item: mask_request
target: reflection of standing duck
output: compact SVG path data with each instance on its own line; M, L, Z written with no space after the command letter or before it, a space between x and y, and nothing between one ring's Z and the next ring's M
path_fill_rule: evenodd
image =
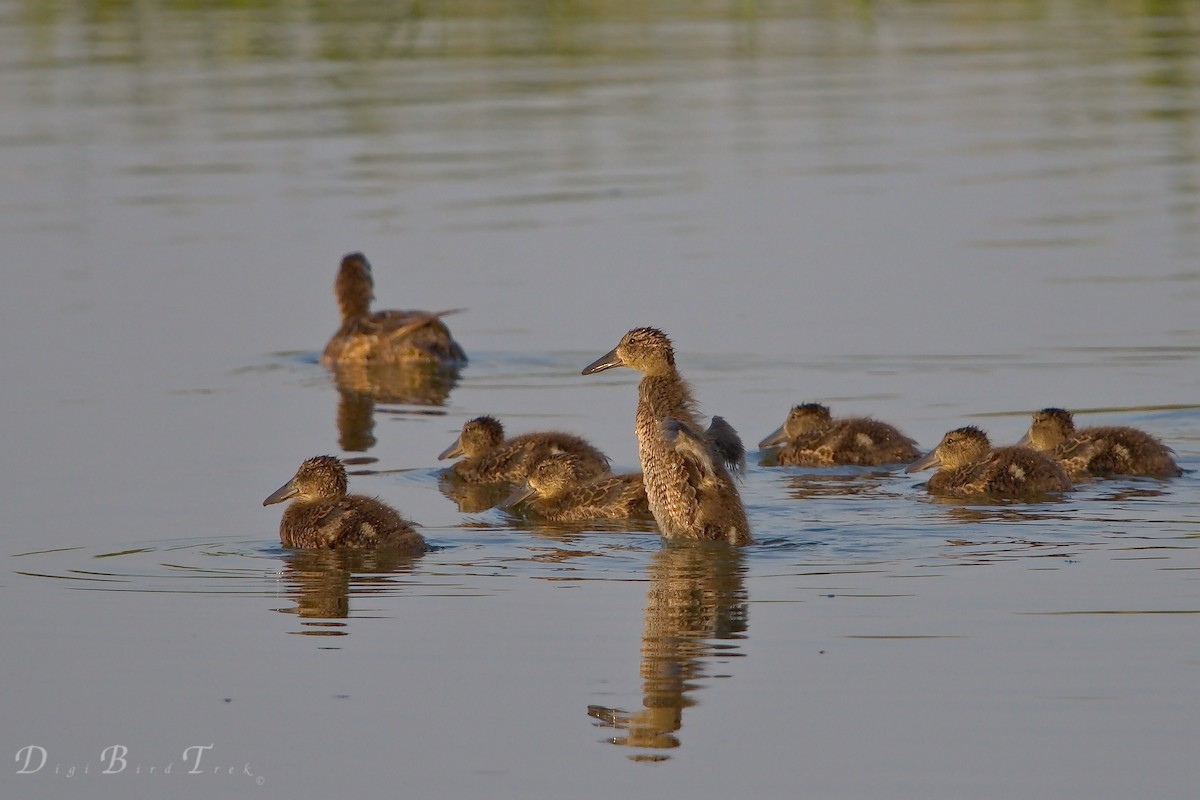
M606 456L583 439L571 434L554 431L522 434L506 440L503 427L499 421L489 416L481 416L465 422L458 439L438 456L439 460L465 456L449 468L461 480L474 483L506 481L517 482L526 480L534 466L549 455L562 453L576 456L583 477L592 477L609 473L609 462Z
M280 539L284 546L302 548L324 548L393 549L415 554L425 552L427 547L423 537L414 530L412 523L400 516L395 510L376 499L360 495L347 495L347 477L341 461L331 456L318 456L304 461L294 477L263 501L264 506L292 499L280 522Z
M644 484L640 473L610 475L588 478L583 472L578 458L567 454L554 454L540 461L529 474L526 484L515 491L500 505L506 510L524 502L527 509L535 515L553 522L565 522L604 519L625 519L636 516L648 515L649 511Z
M648 570L650 582L645 613L641 652L642 710L632 712L596 705L588 706L589 715L623 734L609 741L629 747L670 749L681 745L677 733L683 726L683 709L695 703L694 694L719 658L737 655L737 640L743 639L748 625L748 606L744 580L744 551L712 545L679 546L669 543L654 555Z
M1173 458L1173 451L1152 435L1132 427L1118 426L1099 426L1076 429L1072 414L1060 408L1047 408L1033 414L1031 427L1019 444L1031 446L1055 459L1074 476L1139 475L1165 478L1178 476L1183 473Z
M342 325L327 344L321 359L327 366L349 362L392 363L432 362L452 366L466 365L467 357L440 318L452 311L437 312L385 310L371 313L374 285L370 264L362 253L352 253L344 256L335 284L335 292L342 316Z
M807 403L793 407L783 425L760 443L760 449L782 445L774 457L779 465L824 466L844 464L873 465L908 463L920 456L916 443L891 425L868 418L854 418L832 419L829 408L819 403Z
M629 331L614 349L583 369L585 375L624 365L642 372L635 423L640 457L650 508L663 537L723 541L739 545L753 542L741 499L726 465L738 465L744 458L744 448L735 430L719 417L714 417L707 432L700 427L690 389L675 367L672 343L662 331L652 328L639 328Z
M942 467L927 481L927 490L932 494L960 496L989 495L1000 497L1026 497L1072 490L1072 485L1062 467L1035 450L1025 447L1007 447L992 449L986 434L978 428L970 426L948 431L936 448L923 458L909 466L906 471L911 473L935 466Z

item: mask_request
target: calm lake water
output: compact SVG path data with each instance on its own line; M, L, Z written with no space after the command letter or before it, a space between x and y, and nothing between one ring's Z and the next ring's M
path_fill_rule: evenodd
M581 3L90 3L0 1L0 219L9 289L0 295L4 374L0 611L5 641L1 745L4 797L431 797L1194 798L1200 772L1200 278L1200 15L1194 2L1029 2ZM1017 439L1040 406L1075 408L1081 423L1138 425L1168 441L1189 473L1179 479L1098 481L1055 503L986 505L934 502L902 471L750 467L742 486L758 545L744 549L665 547L647 526L555 529L528 524L441 491L437 458L467 418L490 412L515 432L560 427L589 437L622 468L636 468L634 372L578 373L638 324L666 329L706 413L725 416L752 447L803 400L893 422L930 448L948 428L977 423L1001 443ZM373 260L380 307L467 308L448 321L472 360L455 383L431 387L377 375L329 376L316 357L338 322L331 287L339 257L356 249ZM279 509L260 504L309 455L351 458L351 490L379 496L418 522L437 550L413 562L285 551L278 544Z

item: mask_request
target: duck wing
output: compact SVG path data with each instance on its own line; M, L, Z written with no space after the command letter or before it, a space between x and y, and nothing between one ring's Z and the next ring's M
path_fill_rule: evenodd
M709 439L696 431L685 422L669 417L661 420L660 427L663 437L685 461L692 465L702 477L712 479L716 473L716 464Z
M709 445L710 451L723 461L727 469L737 474L743 474L746 468L745 447L737 432L723 417L713 416L705 435Z

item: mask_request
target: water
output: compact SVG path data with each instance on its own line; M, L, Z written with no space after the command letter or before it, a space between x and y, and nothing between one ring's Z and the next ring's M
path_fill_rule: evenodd
M10 289L0 295L4 376L0 612L6 637L3 752L5 797L416 795L470 797L716 796L1185 798L1194 795L1200 509L1200 136L1200 19L1191 3L851 3L510 6L498 4L105 4L0 2L0 217ZM468 417L491 412L515 432L554 426L586 435L624 468L636 467L633 373L577 374L631 326L666 329L706 411L727 417L750 443L774 430L794 402L823 400L839 415L876 414L931 447L947 428L978 423L998 441L1016 440L1040 406L1077 408L1083 424L1136 424L1169 441L1190 473L1172 482L1132 479L1093 483L1057 503L969 505L929 500L916 477L885 470L750 468L742 488L759 544L742 552L663 547L654 531L529 525L494 511L465 511L440 488L436 458ZM380 307L468 308L447 320L473 360L455 382L432 387L357 374L333 381L315 358L338 323L330 287L339 257L355 249L373 259ZM288 552L277 545L278 510L259 505L306 457L326 451L352 460L351 489L380 496L420 523L436 550L416 561Z

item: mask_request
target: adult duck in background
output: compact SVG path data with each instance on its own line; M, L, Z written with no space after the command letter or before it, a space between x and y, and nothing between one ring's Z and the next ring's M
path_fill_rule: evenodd
M332 456L318 456L304 461L293 478L265 499L263 506L291 500L280 522L280 540L285 547L307 548L386 549L413 554L425 552L428 548L422 536L414 530L413 523L403 518L393 509L375 498L348 494L347 476L342 461Z
M623 365L641 372L635 426L649 506L663 536L670 539L716 540L741 545L753 542L743 504L729 470L744 467L744 448L734 428L717 416L706 431L699 424L691 391L676 369L672 343L662 330L646 327L629 330L615 348L583 369L584 376Z
M1123 426L1099 426L1076 429L1072 413L1060 408L1046 408L1033 414L1031 426L1019 444L1030 446L1056 460L1074 477L1091 476L1129 475L1165 478L1183 474L1173 457L1173 451L1152 435L1135 428Z
M412 310L388 310L371 312L370 305L374 297L374 283L370 264L362 253L347 254L343 259L335 283L335 293L342 317L342 325L325 347L320 361L327 366L350 363L387 363L400 365L423 362L458 368L468 363L463 350L453 338L441 318L459 309L436 312Z
M593 477L610 473L609 458L582 438L568 433L554 431L525 433L506 440L503 425L492 416L482 416L466 421L457 440L437 456L439 460L464 457L450 467L450 472L461 480L473 483L506 482L523 482L540 461L553 454L567 454L575 457L582 477Z
M610 474L587 478L578 457L566 454L553 454L540 461L530 473L524 486L518 488L500 504L500 509L511 509L522 503L535 516L554 522L567 522L606 519L626 519L651 514L641 473Z
M1067 474L1057 463L1031 448L1017 446L993 449L986 434L977 427L970 426L948 431L934 450L905 470L910 473L936 466L941 468L926 482L927 490L932 494L954 496L984 495L1011 498L1028 498L1072 490L1073 486Z
M827 466L848 464L870 466L911 462L920 456L916 443L891 425L868 418L833 418L828 407L818 403L805 403L793 407L783 425L759 443L761 449L780 447L778 451L764 459L782 465Z

